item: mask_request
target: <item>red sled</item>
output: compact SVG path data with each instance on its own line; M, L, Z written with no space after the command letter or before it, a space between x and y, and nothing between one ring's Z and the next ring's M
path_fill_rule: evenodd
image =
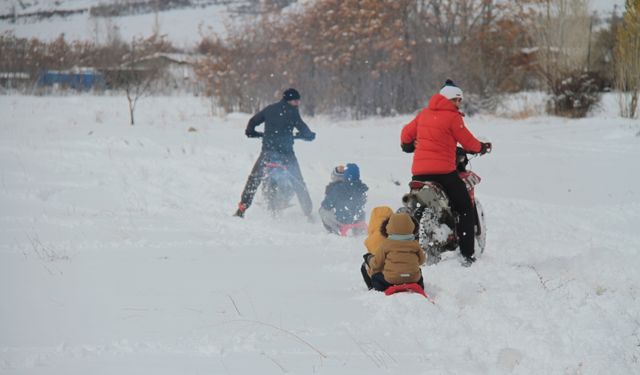
M430 302L435 304L434 300L432 300L420 285L416 283L404 283L406 284L393 285L386 289L384 293L388 296L396 293L403 292L416 293L421 295L428 299Z
M362 234L367 232L367 227L368 229L366 222L362 221L350 224L343 224L339 226L340 234L340 236L348 236L350 230L353 235L357 235Z

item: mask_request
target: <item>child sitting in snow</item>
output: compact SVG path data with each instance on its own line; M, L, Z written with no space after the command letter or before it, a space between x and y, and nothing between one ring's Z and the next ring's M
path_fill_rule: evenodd
M386 237L382 236L381 229L382 223L389 219L389 217L393 214L393 210L387 206L378 206L371 211L369 224L368 227L368 235L364 242L365 246L369 252L363 257L367 258L367 254L373 254L375 250L379 247L382 242ZM365 260L361 267L361 271L363 278L369 289L372 289L371 280L371 269Z
M364 208L367 198L366 193L368 189L367 185L360 180L360 174L359 167L353 163L349 163L345 166L337 166L332 172L331 181L326 188L325 197L321 204L319 211L320 216L323 224L328 231L334 233L344 236L351 230L355 234L365 233L366 228Z
M363 277L368 288L383 291L393 285L416 283L424 289L424 283L420 266L426 262L426 256L415 238L417 225L412 217L405 213L391 214L389 218L383 221L379 229L381 236L385 237L373 251L364 255L365 263L361 269Z

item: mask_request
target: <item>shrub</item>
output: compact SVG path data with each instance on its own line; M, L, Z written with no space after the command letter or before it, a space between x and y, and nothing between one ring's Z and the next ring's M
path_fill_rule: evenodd
M559 116L575 118L585 117L590 110L600 99L601 86L605 80L597 73L591 72L578 72L574 71L560 76L558 81L552 83L552 94L548 104L548 112Z

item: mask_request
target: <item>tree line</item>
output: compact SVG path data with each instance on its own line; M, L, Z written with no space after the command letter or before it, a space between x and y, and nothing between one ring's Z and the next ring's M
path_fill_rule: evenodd
M216 106L227 111L253 112L277 98L285 87L297 87L303 94L307 113L338 113L358 117L413 112L424 105L446 78L451 78L466 91L466 111L495 109L501 94L530 90L543 90L550 94L548 113L571 117L583 117L598 100L601 92L614 88L626 94L621 96L621 114L636 117L640 87L640 0L627 0L622 14L604 20L590 13L585 0L522 0L509 2L494 0L317 0L298 7L290 7L294 0L261 0L253 3L257 11L253 22L227 30L225 36L211 35L203 38L192 51L176 48L164 37L156 35L124 42L115 31L108 33L104 43L66 40L63 34L51 42L17 37L9 32L0 33L0 72L25 72L34 80L42 70L62 70L80 66L108 70L158 52L198 52L201 57L195 66L199 83L196 89L214 99ZM162 73L146 75L161 80ZM135 77L131 74L119 78Z
M266 13L256 22L228 32L225 37L213 36L203 40L197 49L209 57L198 68L209 92L225 110L251 112L276 98L285 86L295 86L303 92L306 112L344 112L356 117L378 114L409 113L424 105L429 96L437 90L446 78L454 78L477 106L491 110L496 106L499 94L527 90L544 90L552 94L547 111L561 116L582 117L598 101L600 93L615 86L637 94L638 84L631 77L638 77L638 67L616 69L637 57L637 17L639 0L628 0L623 18L615 16L607 23L591 14L586 0L524 0L508 2L493 0L318 0L299 11Z

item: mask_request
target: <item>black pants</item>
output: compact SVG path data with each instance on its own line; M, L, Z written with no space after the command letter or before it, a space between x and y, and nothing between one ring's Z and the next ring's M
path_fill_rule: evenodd
M251 204L258 188L264 177L265 169L266 164L276 159L283 164L294 179L294 188L303 211L305 215L310 216L312 209L312 202L303 179L301 173L295 154L281 154L276 152L263 150L256 161L248 178L241 196L241 201L247 209Z
M374 289L378 291L384 291L393 285L393 284L387 282L384 278L382 271L369 276L367 270L367 266L364 262L361 267L361 272L365 283L369 289ZM422 275L421 277L416 283L424 289L424 283Z
M465 184L460 178L457 172L455 171L447 174L421 175L414 175L412 180L423 181L431 181L440 184L449 198L451 206L459 215L459 222L456 229L459 241L460 251L463 256L472 256L474 253L474 236L475 216L471 199Z

